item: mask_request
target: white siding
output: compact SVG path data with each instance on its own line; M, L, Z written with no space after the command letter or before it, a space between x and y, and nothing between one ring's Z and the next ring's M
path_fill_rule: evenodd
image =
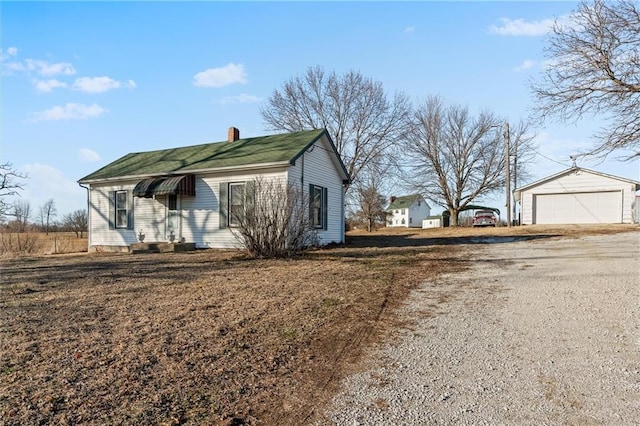
M409 218L408 209L394 209L390 210L390 214L387 220L387 226L392 227L409 227Z
M389 210L390 215L388 217L387 222L387 226L392 227L415 227L419 228L423 226L422 221L430 216L430 206L423 200L414 202L409 208Z
M136 223L134 218L134 230L124 229L109 229L109 219L110 207L109 192L123 190L132 191L138 181L129 181L113 185L91 185L89 193L89 221L91 228L89 232L91 242L91 246L128 246L133 243L137 242L136 231ZM136 206L134 197L134 216Z
M533 224L533 192L528 191L523 193L522 194L520 211L521 215L521 224Z
M441 218L433 218L431 219L427 218L422 221L422 228L437 228L442 227L442 222Z
M281 171L267 171L256 174L245 172L221 174L213 174L196 177L196 197L182 197L182 236L186 242L194 242L198 248L240 248L239 240L234 236L232 227L220 229L219 200L219 190L221 182L243 182L252 180L259 176L265 179L286 179L286 172Z
M134 225L136 238L141 231L145 236L144 242L153 242L166 241L166 206L165 202L166 196L159 199L134 197Z
M409 219L408 223L410 227L422 227L422 221L430 216L430 208L428 204L424 200L420 200L420 202L414 202L409 209Z
M560 195L573 193L572 198L581 197L582 202L591 203L583 207L599 213L593 217L608 218L607 223L632 223L632 203L635 197L634 185L628 182L593 173L583 170L578 170L558 177L552 180L537 185L522 192L521 199L522 224L542 223L538 219L549 217L551 213L538 211L541 198L537 196L555 194ZM554 223L585 223L577 209L573 217L568 215L562 218L553 219ZM602 198L594 195L582 196L577 194L610 193L620 192L622 199L618 197L615 201L610 197L604 197L607 201L605 206L600 205ZM542 203L542 209L550 208L550 203ZM601 212L603 208L611 210L607 213ZM599 223L598 219L594 219L591 223ZM618 218L614 222L613 217Z
M332 160L330 146L323 137L310 149L297 159L294 166L290 167L288 175L288 183L302 187L306 197L308 194L308 186L312 184L327 188L328 198L327 206L328 210L328 230L318 230L318 235L321 244L328 244L334 242L340 243L344 242L344 189L341 178Z

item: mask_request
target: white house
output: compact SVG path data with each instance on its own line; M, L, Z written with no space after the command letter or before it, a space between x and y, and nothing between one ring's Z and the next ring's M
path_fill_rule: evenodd
M390 198L390 204L387 209L388 214L387 219L387 226L392 227L417 227L419 228L423 226L422 221L430 216L430 207L421 195L417 194Z
M513 194L516 201L521 203L521 221L522 225L533 224L586 224L609 223L633 223L633 204L636 197L636 193L640 188L640 182L577 167L573 167L559 173L516 189Z
M233 211L244 208L246 184L255 179L274 180L301 188L309 202L308 208L311 222L315 226L320 243L344 242L344 196L349 177L334 144L325 129L240 139L238 129L231 127L227 141L191 146L128 154L79 180L88 191L89 219L89 251L128 251L131 245L138 242L138 234L145 234L145 242L177 241L193 244L198 248L231 248L240 246L234 234Z

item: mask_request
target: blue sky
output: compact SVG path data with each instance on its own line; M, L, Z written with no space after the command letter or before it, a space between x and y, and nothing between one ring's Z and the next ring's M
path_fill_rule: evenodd
M449 102L466 105L475 112L486 108L514 123L528 116L532 102L528 81L541 75L545 34L551 19L563 17L577 6L574 2L207 2L174 3L170 2L0 2L1 94L0 162L9 162L30 176L22 195L36 209L49 198L54 198L60 215L86 207L86 193L75 181L129 152L142 151L225 140L228 126L239 127L242 137L268 134L259 112L269 96L287 80L316 65L341 73L352 69L381 82L388 92L402 91L417 103L430 95L439 95ZM573 124L550 123L536 129L538 146L533 181L570 167L569 155L592 146L591 134L598 128L597 118ZM640 181L640 162L617 162L614 155L606 160L581 161L577 165ZM504 196L484 201L491 205L504 206Z

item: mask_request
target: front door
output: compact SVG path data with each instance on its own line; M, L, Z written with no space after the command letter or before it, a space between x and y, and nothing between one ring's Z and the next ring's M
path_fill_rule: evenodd
M166 216L166 237L168 241L174 242L178 242L181 240L180 223L180 214L179 205L180 201L178 195L167 195Z

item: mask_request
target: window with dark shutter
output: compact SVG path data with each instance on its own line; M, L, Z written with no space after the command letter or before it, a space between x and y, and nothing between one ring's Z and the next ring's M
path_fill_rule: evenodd
M128 211L127 206L128 202L127 191L115 191L115 228L127 228L128 222Z
M116 192L114 191L110 191L108 192L109 214L108 218L109 224L109 229L111 230L115 229L115 220L116 216L115 209L115 202Z
M219 228L228 228L228 192L229 182L221 182L219 188L218 200L219 204Z

